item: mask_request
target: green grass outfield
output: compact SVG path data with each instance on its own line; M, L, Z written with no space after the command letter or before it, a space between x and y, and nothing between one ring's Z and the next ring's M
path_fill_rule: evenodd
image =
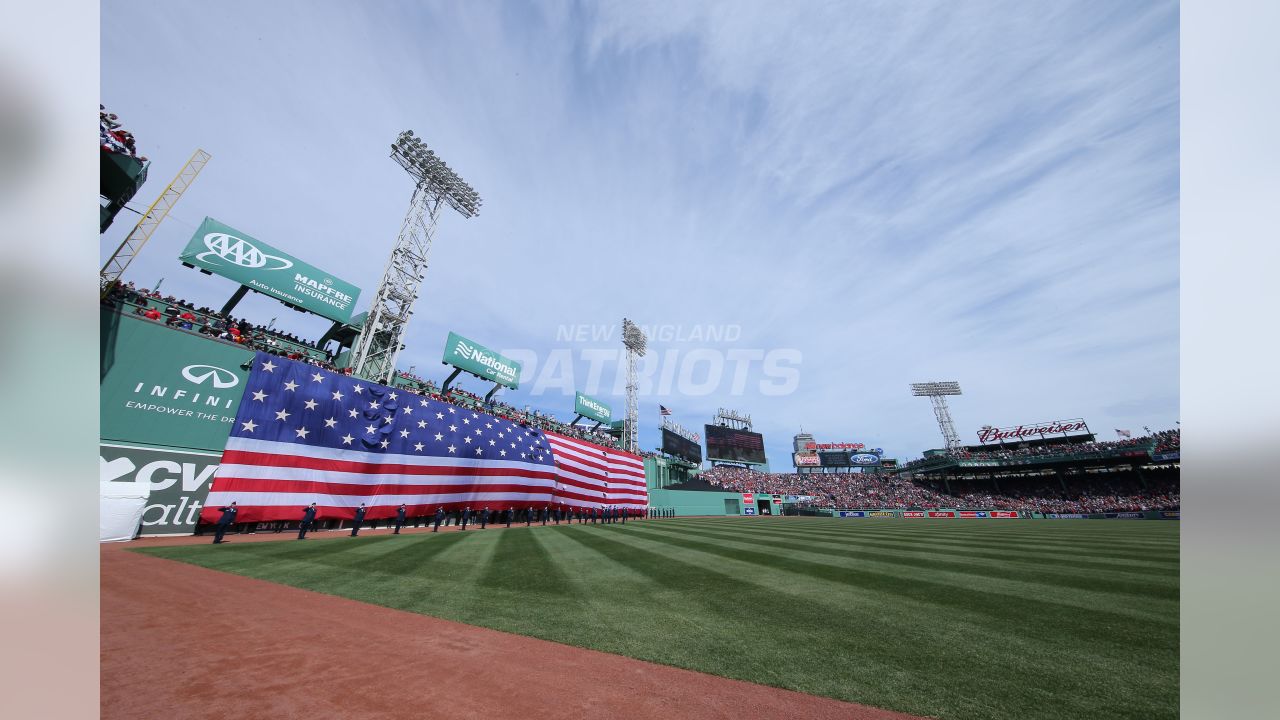
M620 525L576 525L291 542L175 546L143 550L149 554L385 606L729 677L913 713L951 719L980 718L1175 718L1178 710L1179 526L1173 521L812 519L804 517L647 520Z

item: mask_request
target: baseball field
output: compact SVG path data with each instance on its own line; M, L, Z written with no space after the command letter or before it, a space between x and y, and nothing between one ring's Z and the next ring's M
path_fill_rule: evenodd
M1179 523L1142 521L939 520L764 518L711 518L634 521L623 525L578 525L325 539L317 542L259 542L146 548L139 552L335 596L780 688L937 718L1174 718L1178 713Z

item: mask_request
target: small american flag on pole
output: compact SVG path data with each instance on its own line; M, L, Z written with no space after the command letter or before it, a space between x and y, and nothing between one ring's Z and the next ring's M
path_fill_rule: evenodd
M660 411L660 416L669 416L673 414L669 409L662 405L659 405Z
M1115 429L1115 433L1116 433L1118 437L1131 438L1131 433L1129 430Z

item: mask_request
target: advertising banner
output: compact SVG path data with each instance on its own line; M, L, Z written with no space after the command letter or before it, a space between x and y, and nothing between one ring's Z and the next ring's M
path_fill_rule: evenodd
M1002 518L1015 519L1019 517L1018 511L1009 511L993 510L989 512L989 517L994 518Z
M853 465L864 466L873 466L880 465L881 460L879 455L871 453L857 453L850 456L850 461Z
M575 392L575 413L588 419L607 424L612 423L611 407L580 392Z
M251 289L310 312L344 323L350 320L360 289L351 284L282 252L267 244L207 216L178 258L184 263L223 276Z
M1161 511L1158 516L1162 519L1169 519L1180 520L1180 511Z
M867 513L864 511L839 511L837 516L844 518L863 518L867 517Z
M928 518L953 518L957 517L956 511L945 511L936 510L932 511L928 511Z
M794 467L812 467L820 465L820 459L816 453L798 452L794 454Z
M896 517L896 513L892 511L886 511L883 510L879 511L871 511L867 512L867 517L882 518L891 518Z
M959 511L959 517L962 518L976 519L980 518L984 519L989 517L988 512L984 511Z
M1048 517L1056 519L1087 519L1089 515L1080 513L1058 513L1056 514L1049 514Z
M100 481L125 483L144 482L150 486L150 497L142 515L141 535L188 535L193 533L213 477L219 465L221 453L140 447L102 442L100 446Z
M1139 512L1116 512L1114 513L1104 513L1104 517L1107 519L1145 519L1145 513Z
M987 426L976 432L981 443L996 442L1017 442L1029 438L1040 438L1047 435L1058 436L1067 436L1073 434L1089 434L1087 423L1082 419L1060 420L999 428Z
M153 321L104 309L101 314L100 433L101 440L218 451L224 448L243 393L248 371L240 367L254 357L254 352L193 333L171 329Z
M926 518L926 511L909 511L905 510L901 512L901 517L906 518Z
M451 331L448 335L444 351L443 362L485 379L513 389L517 388L521 370L521 364Z
M1180 461L1180 451L1172 451L1174 452L1153 453L1151 456L1153 461L1160 462L1165 462Z
M754 504L754 493L742 493L742 500L744 504Z

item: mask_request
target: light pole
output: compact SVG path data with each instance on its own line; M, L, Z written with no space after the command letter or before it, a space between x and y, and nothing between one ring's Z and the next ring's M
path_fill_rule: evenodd
M466 218L476 215L482 202L478 194L410 131L404 131L391 147L391 158L415 180L415 187L407 214L362 329L351 364L354 374L376 382L389 383L394 375L396 359L403 346L403 338L427 268L427 258L442 205L446 204Z

